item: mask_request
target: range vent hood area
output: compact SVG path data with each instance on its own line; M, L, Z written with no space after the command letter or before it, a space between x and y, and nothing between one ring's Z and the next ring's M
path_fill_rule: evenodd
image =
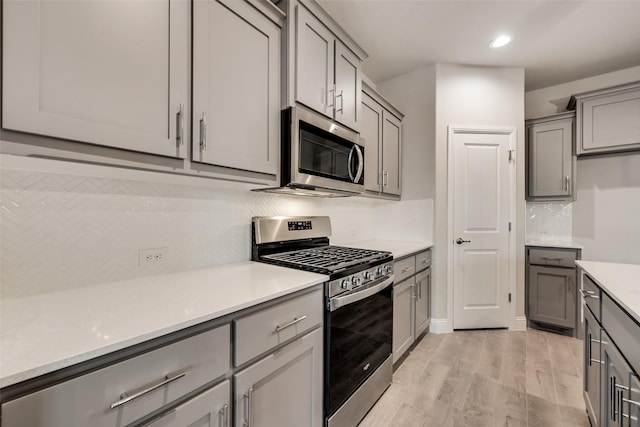
M281 187L275 187L254 189L251 191L260 192L266 192L280 194L286 194L299 196L323 198L334 198L356 196L361 194L359 193L320 187L306 186L308 185L290 183Z

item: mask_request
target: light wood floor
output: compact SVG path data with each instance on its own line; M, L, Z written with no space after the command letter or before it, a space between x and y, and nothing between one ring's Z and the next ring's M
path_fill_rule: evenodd
M503 330L460 331L449 334L426 334L394 373L392 384L362 422L360 427L487 426L526 426L530 427L589 426L582 395L582 341L559 335L530 329L526 332L511 332Z

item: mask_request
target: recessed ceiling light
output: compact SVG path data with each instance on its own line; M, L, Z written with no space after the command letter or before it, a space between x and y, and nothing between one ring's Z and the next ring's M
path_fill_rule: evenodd
M495 38L491 41L489 45L490 47L495 49L496 48L502 47L509 43L511 40L511 36L507 35L499 35L499 36Z

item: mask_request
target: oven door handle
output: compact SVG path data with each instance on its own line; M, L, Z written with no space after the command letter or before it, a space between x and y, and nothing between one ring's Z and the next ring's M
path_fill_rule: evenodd
M343 296L334 297L329 300L329 311L334 311L345 306L362 300L370 296L375 294L391 285L394 280L394 276L392 275L379 283L353 293Z

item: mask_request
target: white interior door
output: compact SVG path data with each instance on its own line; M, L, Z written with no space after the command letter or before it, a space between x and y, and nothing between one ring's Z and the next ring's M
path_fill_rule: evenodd
M511 204L511 187L512 177L509 153L511 146L511 134L502 132L468 131L459 132L454 130L450 135L452 162L450 194L453 203L451 207L452 223L453 266L454 302L453 323L454 329L487 328L507 327L509 323L509 269L512 262L509 247L509 228Z

